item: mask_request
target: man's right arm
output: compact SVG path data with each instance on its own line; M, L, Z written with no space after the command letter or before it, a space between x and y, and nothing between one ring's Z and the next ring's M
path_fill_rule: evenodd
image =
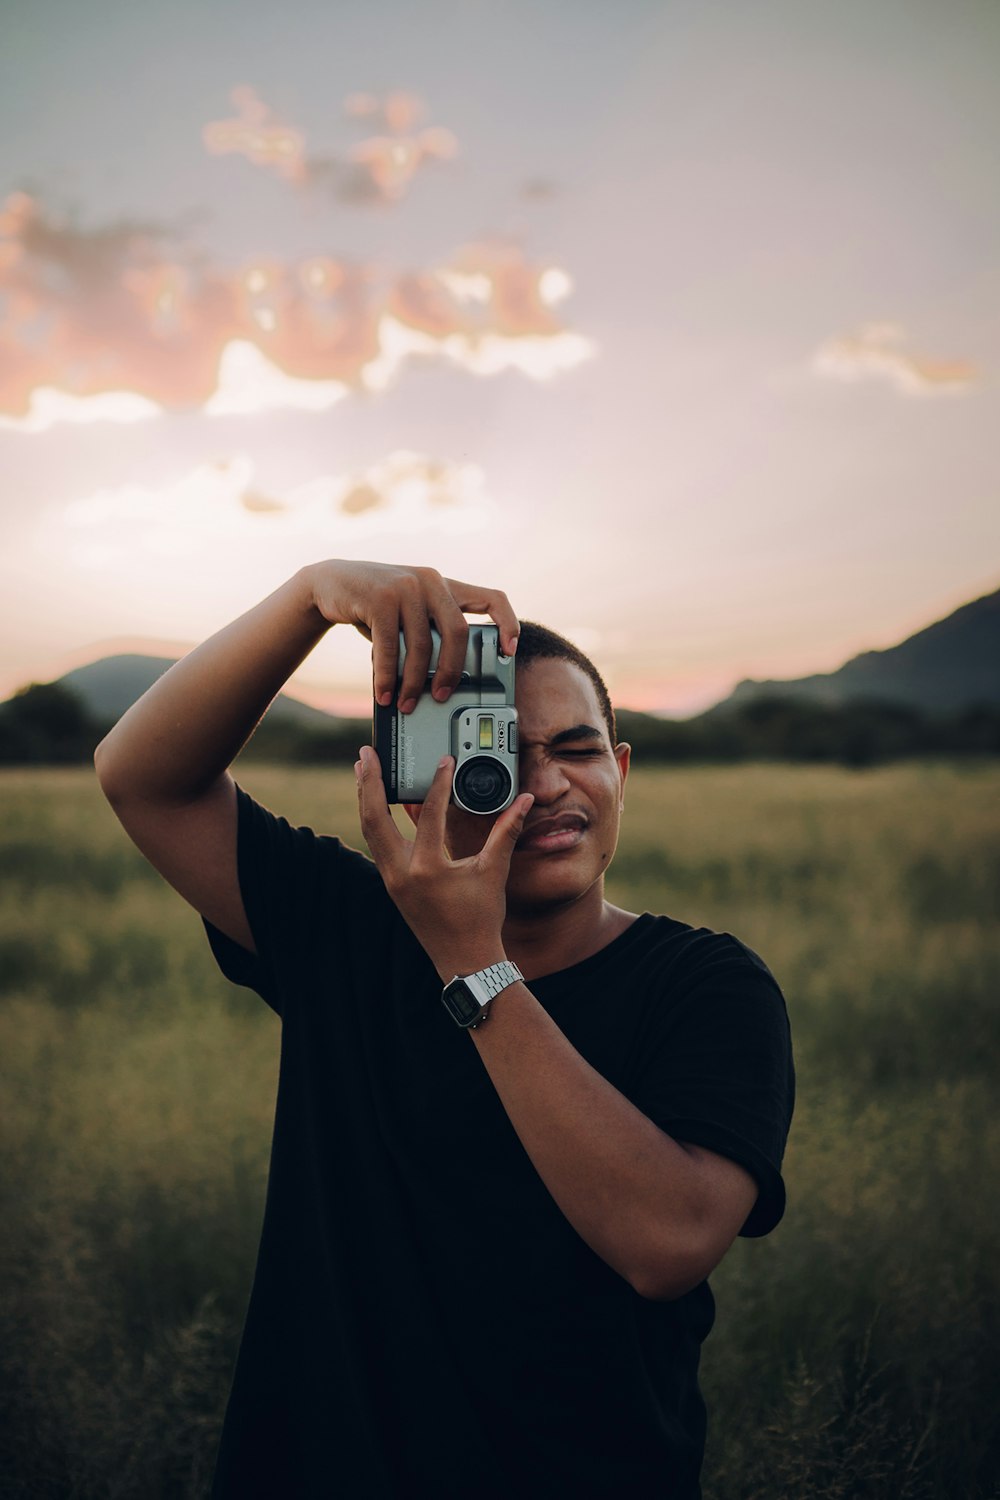
M333 624L351 624L372 641L376 695L388 703L396 684L399 630L406 634L407 654L399 703L415 702L427 679L432 622L443 636L434 686L435 697L445 699L457 684L464 660L468 627L463 611L488 614L496 621L508 651L517 633L517 622L504 593L447 579L433 570L349 561L329 561L306 567L273 594L179 661L130 709L98 747L94 759L101 786L127 832L146 857L190 904L229 937L252 952L254 945L240 893L237 869L236 792L228 768L285 682Z

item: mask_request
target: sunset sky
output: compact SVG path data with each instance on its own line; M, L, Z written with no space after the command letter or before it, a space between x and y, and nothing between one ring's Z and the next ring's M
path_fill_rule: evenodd
M1000 583L1000 7L992 0L506 0L375 0L128 3L6 0L0 91L0 695L116 649L183 649L213 631L309 561L336 555L419 562L506 589L519 612L570 634L603 665L618 704L680 714L703 708L745 676L783 677L833 668L856 650L887 645ZM367 699L368 649L352 631L334 631L295 680L312 702L358 712Z

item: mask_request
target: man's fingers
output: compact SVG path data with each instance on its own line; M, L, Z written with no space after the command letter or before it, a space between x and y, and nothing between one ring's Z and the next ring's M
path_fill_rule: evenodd
M434 699L445 702L459 683L465 662L469 633L469 624L453 596L445 585L445 581L441 579L441 586L430 601L431 611L441 639L440 651L432 689Z
M401 603L402 625L406 648L404 667L399 692L399 704L401 711L410 712L427 684L432 647L431 629L425 600L421 597L404 597Z
M484 846L480 857L485 859L500 858L509 864L517 841L523 830L528 812L533 804L534 796L530 793L521 793L514 801L497 819Z
M501 649L508 655L515 651L520 624L504 592L445 578L432 569L418 568L410 570L391 570L390 577L383 579L371 597L370 630L360 622L357 627L370 634L373 644L373 682L377 702L388 705L399 683L399 705L402 712L410 712L427 686L432 647L431 628L435 625L442 640L433 685L434 697L446 701L460 681L466 654L469 628L464 612L486 614L498 625ZM402 629L407 651L401 681L399 671L399 634Z
M433 857L445 857L446 818L451 796L454 762L452 756L446 756L441 759L422 807L414 843L414 857L427 853Z
M391 700L396 688L398 673L399 641L399 614L396 606L386 606L373 617L371 628L374 694L379 703L386 707Z
M514 654L519 633L519 622L506 594L499 590L487 589L448 578L444 580L461 611L489 615L499 628L501 647L506 654Z
M359 759L355 766L358 792L361 829L376 864L384 880L390 874L395 863L408 847L408 842L395 826L388 805L377 754L371 746L363 746L359 753Z

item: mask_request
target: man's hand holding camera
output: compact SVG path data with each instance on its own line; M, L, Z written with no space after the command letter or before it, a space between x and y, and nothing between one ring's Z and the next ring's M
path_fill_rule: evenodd
M411 712L427 682L431 651L431 622L441 634L441 649L433 686L433 698L445 702L458 684L464 664L469 627L463 612L488 615L499 627L502 649L508 654L515 652L519 622L504 592L444 577L432 568L353 562L324 562L310 570L314 605L329 624L351 624L372 642L375 699L384 706L390 702L396 689L400 630L405 636L407 651L399 694L400 711Z
M444 756L421 809L414 841L407 840L397 829L390 814L377 756L371 747L364 746L356 766L361 827L386 889L445 982L458 973L468 973L505 958L502 933L506 909L505 889L512 855L533 800L532 794L521 794L495 821L479 854L451 861L446 850L446 817L451 795L454 760Z

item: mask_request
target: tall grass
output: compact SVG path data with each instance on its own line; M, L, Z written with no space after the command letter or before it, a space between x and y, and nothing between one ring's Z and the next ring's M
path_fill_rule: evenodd
M787 992L797 1046L801 1095L787 1159L789 1214L769 1240L738 1243L713 1279L720 1316L702 1363L711 1427L704 1489L709 1500L900 1496L905 1500L985 1499L1000 1494L994 1406L1000 1382L996 1166L1000 1141L992 1084L1000 1057L997 996L1000 860L1000 770L940 764L862 772L759 766L634 773L623 840L608 884L611 900L736 932L766 957ZM0 1054L5 1151L0 1196L0 1495L191 1500L205 1493L254 1256L265 1178L276 1068L277 1022L253 996L231 989L215 971L196 917L153 876L125 839L86 772L6 773L0 778ZM293 818L351 834L357 816L350 774L247 767L247 788Z

